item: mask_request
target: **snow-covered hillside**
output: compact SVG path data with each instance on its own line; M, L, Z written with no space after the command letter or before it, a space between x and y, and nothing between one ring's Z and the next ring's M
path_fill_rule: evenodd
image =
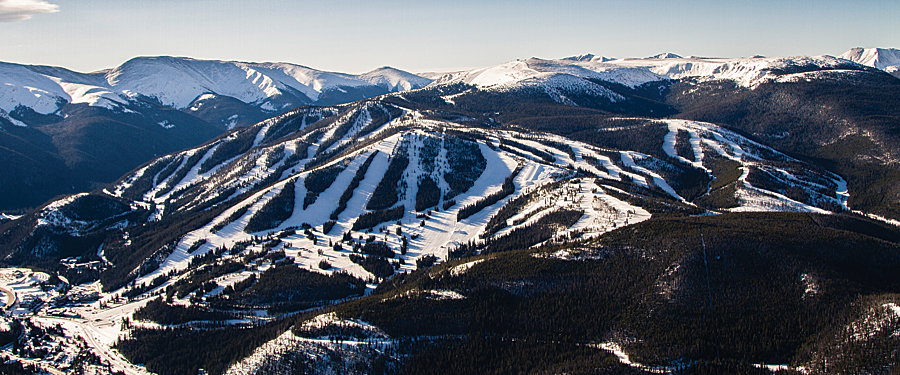
M689 78L701 80L733 80L740 86L752 88L762 83L774 80L785 74L816 70L858 70L863 68L845 60L827 56L724 58L681 57L670 53L666 53L646 58L609 60L605 58L593 58L593 54L555 60L546 60L535 58L510 62L491 67L446 75L437 79L434 84L461 82L485 88L501 85L507 86L548 73L562 73L586 79L602 80L617 83L633 88L649 82L671 79L675 80Z
M900 78L900 50L893 48L853 48L837 57L845 59L864 65L883 70L899 78Z
M176 57L139 57L112 69L86 74L55 67L20 65L0 62L0 146L0 159L7 163L0 171L0 210L15 210L35 207L58 195L88 190L110 183L123 174L157 156L199 145L233 128L251 125L303 105L333 105L351 102L389 93L422 87L432 81L393 68L383 67L361 75L327 72L287 63L254 63L200 60Z
M394 250L403 248L398 270L412 271L421 257L451 258L451 251L463 244L498 239L566 212L577 215L548 240L599 235L610 230L650 218L651 212L640 205L661 200L703 213L686 194L694 184L701 194L732 203L707 206L719 211L787 211L824 212L846 208L846 183L838 176L810 166L713 124L679 120L651 121L644 124L605 129L608 137L626 137L642 129L661 129L660 149L636 151L603 148L549 134L475 128L453 121L429 119L425 112L371 100L340 111L336 108L306 108L242 129L207 145L159 158L103 190L97 200L114 200L108 218L98 221L85 220L80 207L96 207L99 203L84 203L85 195L71 197L46 206L37 217L36 228L79 238L103 225L130 228L139 212L146 212L146 222L160 222L217 208L217 214L161 249L132 271L139 285L167 275L184 273L195 261L221 249L243 248L229 257L238 259L247 252L280 250L307 270L330 273L341 271L367 280L377 275L351 258L355 247L376 239ZM261 262L255 269L221 277L222 287L267 269ZM692 170L713 176L711 182L685 180ZM123 251L131 245L130 239L113 246L105 245L105 251ZM323 261L331 266L320 270Z
M585 54L581 55L573 56L563 58L563 60L582 61L595 61L604 62L609 61L614 59L603 56L596 56L592 54Z
M418 76L401 70L386 66L357 76L357 78L374 85L387 88L392 92L408 90L425 86L432 81L427 78Z
M532 58L525 60L519 60L502 64L496 66L451 74L439 78L432 84L439 84L461 82L485 88L500 85L509 85L515 83L547 73L561 73L583 78L597 79L615 82L634 87L649 82L662 80L666 78L641 67L636 68L619 66L609 62L602 62L590 60L582 61L564 59L558 60L545 60Z
M327 72L289 63L254 63L206 60L164 56L135 58L113 69L87 74L77 73L61 68L0 63L0 109L9 113L21 105L42 114L53 113L64 103L86 103L111 109L124 105L130 100L142 97L150 98L166 106L182 109L189 107L194 100L207 93L231 97L271 112L280 111L298 105L318 102L329 91L369 88L378 90L382 93L406 90L427 85L430 80L388 67L380 68L361 75Z
M254 63L207 60L163 56L135 58L113 69L87 74L79 73L61 68L0 63L0 110L9 114L18 106L28 107L41 114L54 113L65 103L81 103L113 109L121 108L131 100L144 97L178 109L185 109L205 94L231 97L270 112L279 112L301 104L336 104L329 92L348 98L348 90L366 90L368 97L375 90L381 93L409 90L429 85L431 79L387 67L380 68L360 75L328 72L288 63ZM559 73L581 78L609 81L633 87L658 80L692 78L703 80L730 79L745 87L752 87L791 72L814 70L860 69L846 60L866 66L875 67L896 75L900 64L900 50L879 48L854 48L836 58L829 56L722 58L682 57L669 52L645 58L612 59L588 54L553 60L532 58L469 71L441 75L429 74L438 84L460 82L482 87L507 86L548 73Z

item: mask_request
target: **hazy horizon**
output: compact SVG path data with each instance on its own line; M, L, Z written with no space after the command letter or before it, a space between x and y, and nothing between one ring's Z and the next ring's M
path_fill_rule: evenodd
M6 37L0 44L0 61L23 64L59 66L81 72L90 72L111 68L137 56L184 56L198 59L293 63L321 70L361 74L385 65L412 72L443 72L487 66L532 57L553 59L589 53L616 58L650 56L665 52L687 55L718 57L813 55L837 55L855 47L900 47L900 35L893 31L900 3L873 0L850 3L831 1L818 2L798 1L780 2L692 1L679 3L588 1L497 1L485 4L468 0L456 2L358 1L262 1L249 4L232 0L151 0L138 3L101 0L0 0L0 29Z

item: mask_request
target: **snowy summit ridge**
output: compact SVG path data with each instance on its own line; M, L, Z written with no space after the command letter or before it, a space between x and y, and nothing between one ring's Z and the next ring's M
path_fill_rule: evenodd
M346 92L348 88L366 88L384 93L417 88L428 84L430 80L389 67L381 68L359 75L322 71L295 64L283 63L253 63L230 61L200 60L181 57L160 56L134 58L115 68L93 73L78 73L63 68L0 63L0 81L5 87L0 93L0 109L8 113L21 105L42 114L54 113L65 103L81 103L113 109L139 97L152 98L164 105L180 109L188 108L194 100L206 93L232 97L249 104L271 111L282 110L287 105L312 104L322 99L330 91Z
M883 70L899 78L900 78L900 49L890 48L861 48L853 48L842 54L838 57L868 66Z
M791 73L823 70L866 69L855 63L830 56L820 56L729 58L713 58L681 57L669 52L647 58L611 60L589 54L553 60L534 58L509 62L495 66L446 75L437 79L434 84L462 82L484 88L523 84L527 81L548 73L565 74L586 80L599 80L617 83L633 88L650 82L691 78L703 81L725 79L734 81L740 86L752 88L761 83L778 79Z

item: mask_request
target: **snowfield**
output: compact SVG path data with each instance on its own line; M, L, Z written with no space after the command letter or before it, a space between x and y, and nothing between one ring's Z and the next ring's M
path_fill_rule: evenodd
M864 65L880 69L897 77L900 78L900 50L893 48L853 48L838 56L838 57Z
M196 109L205 101L217 95L232 97L271 112L283 110L279 97L299 95L302 102L316 102L327 91L350 87L375 86L390 92L406 90L426 86L431 80L389 67L383 67L361 75L327 72L289 63L252 63L229 61L198 60L187 58L162 56L134 58L115 68L95 73L78 73L61 68L0 63L0 110L9 113L19 105L27 107L42 115L56 112L63 103L84 103L113 110L123 110L129 100L144 97L154 98L164 105L180 109L188 108L197 100Z
M865 65L874 60L870 51L865 57L853 58L849 57L837 58L830 56L756 57L746 58L714 58L684 57L668 54L638 59L592 59L588 60L570 59L546 60L535 58L514 61L491 67L449 74L437 78L431 85L460 82L483 88L510 87L517 85L524 85L527 81L553 74L567 75L585 81L591 79L612 82L634 88L650 82L691 78L701 81L730 80L742 87L754 88L762 83L778 79L784 70L814 68L822 70L846 69L857 62ZM894 64L894 52L882 50L882 60Z

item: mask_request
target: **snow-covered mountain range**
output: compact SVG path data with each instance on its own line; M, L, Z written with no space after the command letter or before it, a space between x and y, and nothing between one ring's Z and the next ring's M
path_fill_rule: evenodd
M732 80L743 87L752 88L762 83L779 79L784 80L797 79L808 71L839 70L862 70L864 65L881 69L891 63L894 55L882 51L883 58L875 65L868 62L877 61L867 53L863 59L845 58L852 50L840 58L825 56L726 58L683 57L669 53L643 58L610 59L589 54L554 60L547 60L535 58L510 62L491 67L450 74L436 79L436 83L462 82L484 88L513 85L530 79L541 78L556 74L564 74L586 79L595 79L617 83L633 88L649 82L671 79Z
M55 195L83 191L110 182L123 173L158 155L197 145L235 127L246 126L302 105L327 105L344 103L397 91L413 89L427 85L431 80L389 67L383 67L361 75L327 72L287 63L253 63L200 60L177 57L139 57L131 60L115 68L92 73L77 73L63 68L0 63L0 130L0 159L10 161L0 171L0 189L6 193L0 200L0 210L32 207Z
M391 92L425 87L431 80L389 67L380 68L361 75L328 72L288 63L254 63L206 60L164 56L135 58L115 68L92 73L78 73L64 68L0 63L0 82L4 83L0 95L0 109L8 114L20 106L28 107L40 114L48 114L58 111L64 103L81 103L113 109L126 107L129 100L144 97L177 109L188 109L199 100L209 99L213 96L228 96L270 112L282 111L301 104L336 104L335 94L349 95L348 90L372 90ZM485 87L513 82L547 73L569 74L584 78L604 79L634 87L652 80L692 77L707 79L734 79L744 86L751 86L767 79L770 72L813 65L835 69L845 67L846 62L829 56L774 58L761 57L721 59L690 57L686 58L670 53L639 59L615 59L589 54L554 60L528 59L460 73L440 78L438 82L455 80ZM900 50L873 48L868 49L854 48L838 57L843 59L895 73L900 62Z
M854 48L838 56L838 57L859 63L868 66L883 70L899 78L900 78L900 50L893 48Z
M28 107L41 114L55 113L65 103L81 103L113 109L127 107L128 101L143 97L153 99L163 105L177 109L185 109L205 95L228 96L270 112L283 111L302 104L336 104L339 100L331 97L336 93L338 97L349 95L351 90L373 90L385 93L427 86L430 80L389 67L383 67L361 75L327 72L289 63L251 63L228 61L200 60L187 58L162 56L134 58L115 68L87 74L74 72L63 68L21 65L4 63L0 64L0 81L5 87L0 93L0 108L9 114L18 106Z
M4 117L21 105L41 114L55 113L66 103L76 104L81 103L113 109L127 107L130 100L146 97L166 106L181 110L191 109L216 96L231 97L271 113L284 111L300 104L332 105L353 97L353 91L387 93L423 87L431 83L430 79L388 67L384 67L359 75L321 71L299 65L286 63L255 63L207 60L162 56L134 58L115 68L92 73L78 73L64 68L0 63L0 111ZM534 58L506 63L495 66L441 76L435 83L461 82L486 87L508 84L553 73L609 81L632 87L663 79L732 79L747 88L775 78L773 73L809 70L859 69L847 61L897 74L900 63L900 50L879 48L854 48L836 57L824 56L725 58L682 57L669 52L645 58L614 59L588 54L552 60Z

